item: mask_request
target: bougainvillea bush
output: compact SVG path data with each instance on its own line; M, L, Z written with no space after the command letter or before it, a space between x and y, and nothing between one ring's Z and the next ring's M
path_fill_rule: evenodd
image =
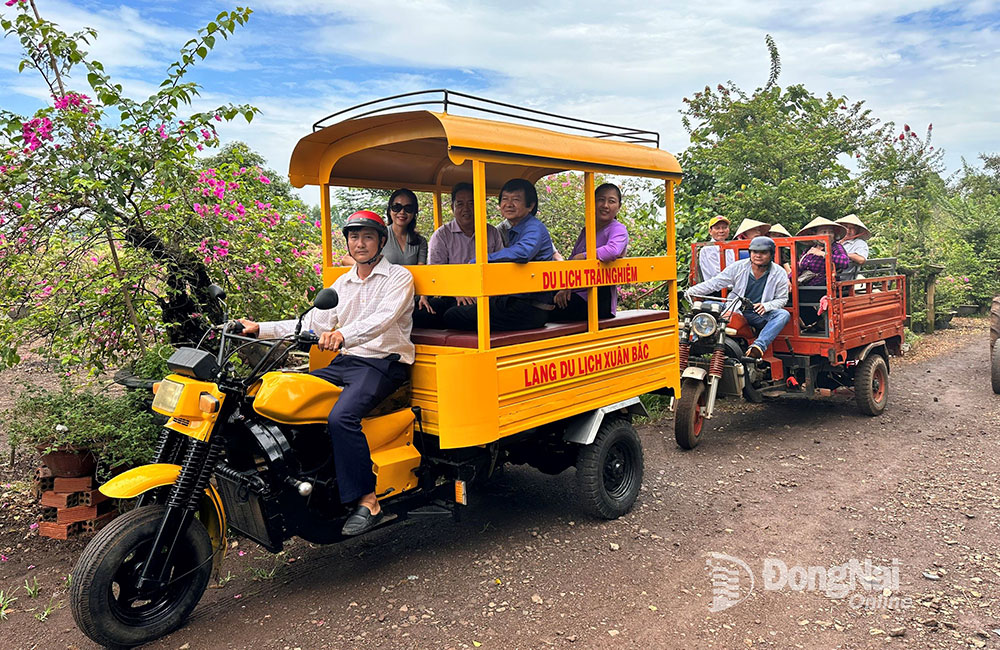
M243 148L234 148L209 165L200 157L219 144L217 126L238 118L252 120L256 107L230 104L193 112L200 86L184 79L193 66L248 19L252 11L242 8L220 14L183 46L157 91L145 99L131 99L84 50L97 35L92 29L68 34L41 17L31 2L8 2L0 21L7 38L19 40L24 55L18 69L39 75L52 96L49 104L28 117L0 108L0 310L0 367L18 362L18 351L30 347L70 364L99 368L139 354L156 341L185 342L199 338L208 317L219 317L219 306L208 297L207 288L214 280L227 287L233 308L257 318L276 317L303 300L310 286L315 286L317 227L303 215L305 208L286 191L276 191L273 177Z

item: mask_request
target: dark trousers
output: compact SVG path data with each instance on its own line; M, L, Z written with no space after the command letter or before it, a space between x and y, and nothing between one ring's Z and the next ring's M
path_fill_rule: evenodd
M417 306L414 310L413 315L413 327L418 328L422 328L441 329L446 327L444 315L449 309L456 306L456 298L451 296L435 296L433 297L428 297L428 302L434 310L433 314L428 311Z
M532 329L543 327L547 321L551 311L535 307L532 300L516 296L495 296L490 298L490 325L491 331L510 331ZM448 328L472 331L477 331L477 304L451 307L445 314L445 323Z
M327 367L313 371L312 374L344 389L328 416L328 429L333 449L338 488L342 504L354 503L361 497L375 491L376 480L369 447L361 427L361 418L406 381L409 367L398 361L399 356L394 354L384 359L369 358L340 354Z
M551 313L549 320L554 322L587 321L587 311L588 301L575 292L570 294L570 299L565 308L556 307ZM612 318L611 307L611 291L617 287L602 286L597 289L598 303L598 319Z

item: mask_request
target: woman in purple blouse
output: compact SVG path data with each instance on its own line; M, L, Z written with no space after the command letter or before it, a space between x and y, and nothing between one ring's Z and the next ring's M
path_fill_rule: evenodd
M609 263L625 255L629 239L627 228L616 218L621 206L621 190L616 184L604 183L595 190L596 216L596 256L600 262ZM587 321L587 289L573 291L569 290L561 290L553 297L556 307L550 316L549 321ZM612 318L616 313L618 292L616 285L598 287L598 318ZM579 235L570 257L571 260L586 259L586 228Z
M814 235L824 238L814 242L812 247L799 259L797 266L800 274L804 271L813 271L816 275L809 280L799 283L803 286L817 286L826 284L826 237L832 235L834 239L831 251L831 259L833 263L835 277L850 265L850 260L846 251L843 246L838 240L846 235L846 228L842 225L821 217L817 217L798 232L796 236L807 236Z

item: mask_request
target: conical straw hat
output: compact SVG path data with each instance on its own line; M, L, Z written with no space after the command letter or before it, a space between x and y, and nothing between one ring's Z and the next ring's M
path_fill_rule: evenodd
M770 227L769 236L778 235L782 237L791 237L790 233L779 223L775 223Z
M838 240L843 238L846 234L846 228L842 225L828 219L821 217L817 217L799 230L796 236L808 236L813 234L816 229L823 226L831 226L836 232L835 238Z
M867 240L871 235L870 231L856 214L849 214L837 220L835 222L844 225L852 225L859 229L860 233L858 236L859 239Z
M766 223L752 219L746 218L741 223L734 235L734 239L738 239L740 235L754 228L769 227Z

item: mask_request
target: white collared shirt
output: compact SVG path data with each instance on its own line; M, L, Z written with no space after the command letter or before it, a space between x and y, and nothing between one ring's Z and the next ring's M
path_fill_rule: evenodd
M721 269L720 256L720 249L713 241L712 244L701 248L698 253L698 261L702 280L707 280L713 277L719 273ZM726 250L726 263L727 267L736 261L736 250Z
M314 309L303 318L302 332L311 330L317 335L338 329L344 337L342 353L369 358L384 358L392 354L398 354L402 363L412 364L414 360L414 347L410 339L414 301L413 277L405 267L390 263L383 257L374 267L370 275L363 280L357 275L357 266L335 280L332 287L339 295L339 303L336 308L328 310ZM260 323L260 338L278 338L295 332L296 319Z

